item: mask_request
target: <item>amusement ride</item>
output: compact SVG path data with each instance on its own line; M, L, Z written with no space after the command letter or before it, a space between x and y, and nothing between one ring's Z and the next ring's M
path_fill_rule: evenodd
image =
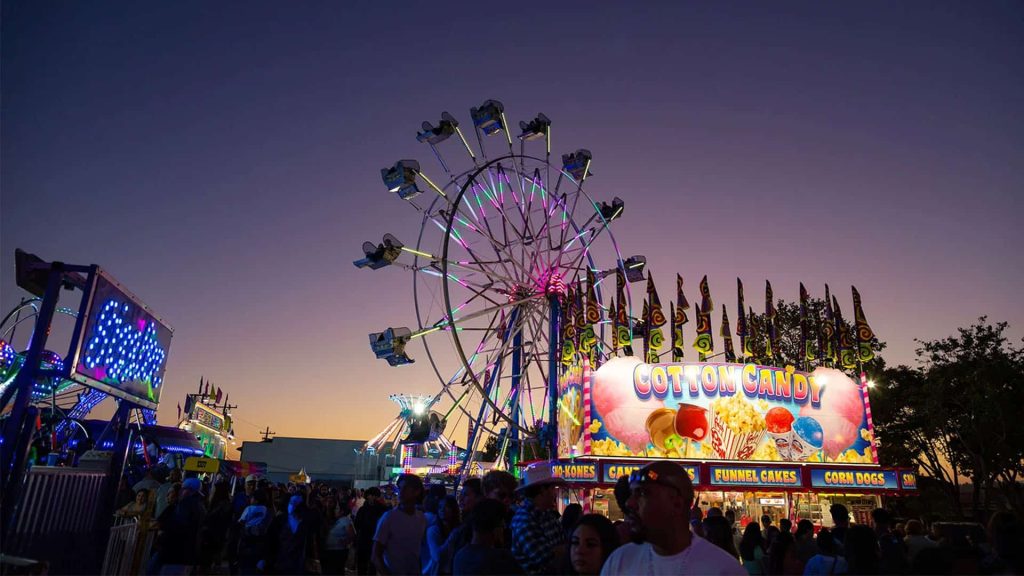
M415 362L408 348L418 340L439 382L439 391L425 404L441 417L432 425L440 434L453 418L468 424L468 437L459 471L464 476L489 436L497 439L500 461L518 462L527 443L554 449L554 424L559 408L582 415L582 406L559 405L557 387L566 357L578 352L562 350L563 342L579 342L579 351L597 366L631 340L630 283L643 280L644 256L624 257L611 229L623 215L624 201L590 193L592 153L584 148L560 156L561 162L552 162L552 122L542 113L513 132L501 102L489 100L470 110L473 147L456 118L445 111L436 126L425 121L416 139L430 148L440 170L430 177L417 160L404 159L380 170L386 189L423 216L419 230L406 242L389 232L380 243L366 242L356 267L400 269L413 274L414 327L390 327L368 336L374 355L397 367ZM452 354L458 363L453 373L443 367ZM581 338L563 339L564 330L579 330ZM405 437L403 443L422 442L416 437ZM435 413L424 409L423 419Z

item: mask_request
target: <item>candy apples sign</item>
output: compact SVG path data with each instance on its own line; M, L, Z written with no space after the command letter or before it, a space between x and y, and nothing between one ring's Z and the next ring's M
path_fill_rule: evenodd
M810 373L784 368L732 363L682 363L646 364L637 358L614 358L594 372L590 388L591 418L585 425L591 437L592 456L688 458L765 461L872 463L871 432L866 422L863 396L859 385L838 369L819 368Z

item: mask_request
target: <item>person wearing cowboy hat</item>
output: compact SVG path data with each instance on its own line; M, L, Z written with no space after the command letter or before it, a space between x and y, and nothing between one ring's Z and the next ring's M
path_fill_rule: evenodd
M630 479L631 492L627 505L642 523L646 542L642 544L628 543L621 546L606 560L601 572L602 576L625 574L648 574L653 576L675 574L698 574L732 576L743 576L746 572L737 559L705 539L696 536L691 532L689 522L694 496L692 481L684 468L669 460L649 464L631 474Z
M558 487L565 484L564 479L555 477L551 474L550 466L542 464L529 467L525 470L523 484L515 491L523 497L523 504L515 510L511 525L512 537L512 554L527 574L542 574L553 573L557 571L565 554L565 534L561 527L557 506Z

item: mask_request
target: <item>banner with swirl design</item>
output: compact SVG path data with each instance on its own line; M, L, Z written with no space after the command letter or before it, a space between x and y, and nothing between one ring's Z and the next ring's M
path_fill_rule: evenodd
M702 361L713 352L714 347L711 329L711 313L710 309L706 309L701 305L694 303L694 306L697 317L697 324L696 328L697 334L693 347L697 350Z
M735 362L736 358L726 306L723 303L722 307L723 313L720 334L723 340L724 349L726 362Z
M874 353L871 347L871 343L874 338L874 334L867 322L862 305L861 297L856 288L851 286L852 290L855 321L856 336L858 345L858 358L860 362L868 362L874 358Z

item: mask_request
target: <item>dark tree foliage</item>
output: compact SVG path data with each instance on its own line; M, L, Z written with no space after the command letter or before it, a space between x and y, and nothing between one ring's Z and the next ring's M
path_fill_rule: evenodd
M976 324L958 330L956 335L933 341L919 341L918 367L901 366L885 370L879 379L878 400L873 402L877 433L884 446L880 451L885 463L915 463L926 473L948 485L951 499L959 510L959 477L970 477L975 493L973 513L977 516L994 504L994 496L998 491L1017 514L1024 514L1024 417L1024 349L1009 342L1005 335L1006 322L993 324L982 316Z

